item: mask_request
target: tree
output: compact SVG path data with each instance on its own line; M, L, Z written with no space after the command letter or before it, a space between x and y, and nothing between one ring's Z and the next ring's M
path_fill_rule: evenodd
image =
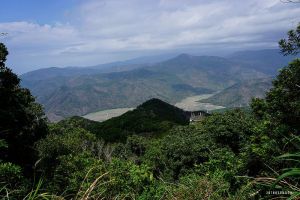
M293 129L292 133L293 132L299 132L300 128L300 59L295 59L287 66L281 69L279 74L273 82L273 86L267 94L265 99L257 99L253 100L251 105L255 115L260 119L264 118L268 118L272 125L278 129L279 127L283 128L284 127L288 129L288 130ZM288 39L282 39L279 41L279 45L283 54L288 56L290 54L295 55L300 52L300 22L296 30L290 30L288 33Z
M16 74L14 74L10 68L6 67L5 63L8 52L6 46L2 43L0 43L0 115L0 140L5 142L8 148L2 148L0 152L0 160L8 161L19 165L24 168L26 173L31 171L33 165L36 160L33 146L35 142L47 133L46 119L41 106L35 102L35 98L31 94L29 90L21 87L20 84L20 80Z
M267 111L270 115L273 121L276 122L287 125L292 128L300 130L300 86L299 88L300 82L300 60L296 59L287 66L282 69L277 77L273 82L273 88L266 94Z
M291 30L286 34L288 34L288 38L286 39L282 39L279 41L279 45L281 49L281 52L285 55L295 55L299 53L300 51L300 22L295 30Z
M277 77L273 82L273 88L268 92L266 97L267 111L270 115L272 119L276 122L287 125L292 128L294 128L299 131L300 127L300 59L296 59L286 67L282 69ZM279 41L279 45L283 54L288 55L290 54L295 55L300 52L300 22L296 29L288 31L288 39L282 39Z

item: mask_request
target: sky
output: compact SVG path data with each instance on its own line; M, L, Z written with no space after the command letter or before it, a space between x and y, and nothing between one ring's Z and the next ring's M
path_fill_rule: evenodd
M160 55L174 52L181 53L188 53L200 55L220 55L240 50L277 48L279 39L283 38L288 30L296 27L300 19L300 3L285 3L281 0L149 0L53 0L49 1L35 0L2 0L0 10L0 34L0 41L8 47L9 53L7 65L19 74L33 70L46 67L85 66L90 66L110 62L129 59L141 56Z

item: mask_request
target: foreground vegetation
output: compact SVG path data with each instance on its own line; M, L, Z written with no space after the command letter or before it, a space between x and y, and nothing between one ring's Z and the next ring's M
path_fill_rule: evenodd
M4 64L8 53L4 45L0 43L0 90L1 94L0 147L0 194L2 199L217 199L267 199L278 197L287 197L296 198L300 193L298 186L299 165L300 95L300 60L295 60L282 69L273 83L273 87L267 93L265 99L253 99L250 111L234 110L214 114L197 123L188 124L183 112L166 103L156 100L147 101L135 110L102 123L93 122L79 117L75 117L55 124L49 124L44 117L41 107L34 100L29 91L20 87L18 77ZM289 42L281 42L283 50L289 46ZM300 26L294 34L300 34Z

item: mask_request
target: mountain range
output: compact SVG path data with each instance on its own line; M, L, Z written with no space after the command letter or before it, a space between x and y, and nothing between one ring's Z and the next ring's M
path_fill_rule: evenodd
M165 57L155 58L151 63L151 57L141 59L83 68L74 67L62 68L49 68L32 71L21 76L23 86L29 88L33 94L44 107L48 118L52 121L57 121L75 115L83 115L92 112L108 109L124 107L134 107L147 100L153 98L159 98L170 103L174 103L186 97L195 95L220 91L232 91L231 86L255 79L263 79L275 75L279 68L287 64L290 59L279 55L277 50L261 50L263 51L239 52L227 57L207 56L196 56L185 54L181 54L173 58ZM273 65L274 57L279 60L277 65ZM244 90L232 90L235 92L241 92L243 96ZM250 95L256 95L254 88ZM231 103L225 103L227 106Z

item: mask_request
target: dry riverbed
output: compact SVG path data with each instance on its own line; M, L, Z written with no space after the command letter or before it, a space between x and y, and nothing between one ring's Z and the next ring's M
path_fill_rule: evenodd
M208 103L202 103L198 101L205 99L206 99L214 95L215 94L202 94L204 95L199 95L188 97L175 104L175 106L176 106L187 111L193 111L202 110L209 111L218 109L222 109L225 108L225 107Z
M188 97L175 104L175 106L176 106L187 111L191 111L202 110L208 111L225 108L226 107L211 104L209 103L203 103L199 102L199 101L210 97L215 94L202 94L204 95L199 95ZM119 116L123 114L128 111L135 109L133 108L118 108L116 109L112 109L95 112L84 115L83 117L88 119L101 122L111 118Z
M128 111L135 109L133 108L118 108L116 109L112 109L100 111L88 114L83 116L85 118L92 120L101 122L111 118L119 116L123 114Z

